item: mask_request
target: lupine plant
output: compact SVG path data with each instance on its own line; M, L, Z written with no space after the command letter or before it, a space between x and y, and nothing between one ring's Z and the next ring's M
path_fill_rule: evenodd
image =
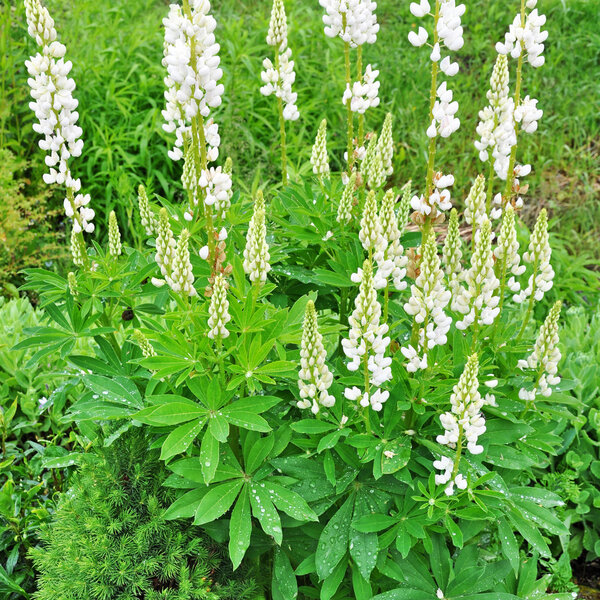
M149 242L142 250L123 245L115 213L109 214L109 247L86 246L82 232L91 232L93 212L69 169L83 148L67 61L50 16L38 0L27 0L29 29L42 51L28 63L42 147L48 150L48 183L67 184L66 215L73 221L73 271L66 280L30 270L28 286L40 292L51 323L31 331L29 343L60 351L80 368L86 391L70 408L70 416L88 436L110 427L112 439L134 427L144 427L170 473L164 482L177 496L163 516L191 522L228 547L232 568L259 562L267 597L402 600L567 598L571 595L545 595L548 579L537 580L539 557L549 557L569 530L551 509L563 502L553 491L536 486L535 470L547 466L561 444L559 433L574 416L552 396L561 389L559 337L561 302L549 309L542 301L553 283L547 214L541 211L522 258L517 224L527 188L519 182L531 168L516 162L520 133L534 132L542 112L525 92L525 62L536 68L543 64L544 20L532 0L522 0L520 12L497 49L487 107L482 110L475 143L489 174L448 174L452 166L437 164L437 145L460 129L459 107L447 80L460 72L454 54L465 44L461 19L467 7L452 0L419 1L406 8L424 24L407 36L413 46L427 49L431 62L429 117L422 134L429 140L426 181L408 181L399 192L386 183L394 171L393 115L387 116L379 131L370 131L365 113L380 103L377 68L364 62L363 49L377 40L376 3L369 0L323 0L325 35L342 39L346 70L347 143L345 172L330 172L326 120L320 124L311 158L314 179L291 182L275 194L264 184L251 199L232 192L232 162L218 167L220 135L214 117L224 95L215 23L208 0L187 0L171 6L165 21L165 131L174 135L173 160L183 159L181 203L162 205L139 189L140 234ZM298 119L284 3L274 0L267 42L275 51L275 62L265 59L262 94L277 96L281 128L283 183L287 183L285 121ZM96 357L73 355L73 336L94 338ZM474 183L464 203L452 198L449 190L459 176ZM536 302L548 314L540 328L535 322Z

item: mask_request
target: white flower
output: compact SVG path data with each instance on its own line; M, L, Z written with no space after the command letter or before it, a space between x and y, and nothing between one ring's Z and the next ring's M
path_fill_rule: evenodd
M443 345L447 343L447 336L451 323L451 318L443 311L450 300L451 294L443 285L443 277L434 234L432 233L425 238L421 247L421 253L420 272L411 288L411 296L409 300L404 306L406 313L414 317L415 323L420 326L418 344L418 351L411 345L402 351L405 357L409 359L409 366L413 367L417 364L416 355L420 356L420 364L426 364L426 357L428 350L438 345Z
M544 43L548 36L548 31L540 31L546 21L546 17L539 14L537 9L533 9L530 13L526 15L524 24L520 14L516 15L505 36L505 41L496 43L496 49L498 53L506 55L509 54L516 59L523 53L532 67L536 68L542 66L545 60L542 54L544 50ZM527 8L531 8L534 4L530 4Z
M431 8L428 0L420 0L420 3L412 2L410 5L410 11L416 18L421 18L430 12Z
M258 190L255 202L253 215L250 221L246 238L246 246L243 254L244 258L243 266L244 270L252 282L264 283L271 268L269 262L270 258L269 249L266 239L265 208L265 203L262 191Z
M269 58L264 59L263 64L264 71L260 73L264 85L259 89L264 96L274 95L282 100L284 104L283 116L285 120L294 121L299 118L299 112L296 103L298 94L292 91L292 85L295 81L294 62L291 58L292 50L288 48L278 54L275 66Z
M526 96L522 101L514 112L514 117L516 122L521 123L521 129L526 133L532 133L536 131L538 127L538 121L543 115L543 111L537 108L537 100Z
M338 36L352 47L360 46L366 43L371 44L375 43L379 29L375 12L377 4L371 0L319 0L319 4L325 9L326 13L323 17L326 35L333 38Z
M179 160L183 155L184 138L191 134L191 120L198 116L208 117L212 109L220 106L224 87L219 81L223 75L218 54L220 47L216 42L214 33L217 23L209 13L211 8L209 0L193 0L189 5L189 13L177 4L171 4L168 15L163 21L165 29L164 57L162 63L168 72L164 80L166 88L165 95L166 105L162 113L166 122L163 128L167 133L176 133L175 147L168 153L172 160ZM200 140L192 140L193 144L199 145Z
M387 245L387 241L384 235L383 227L377 209L377 201L375 192L372 189L367 195L360 225L359 238L363 247L370 255L377 264L378 268L374 276L374 284L376 289L381 289L385 287L387 283L387 278L390 274L393 268L393 263L390 261L386 261L385 252ZM360 268L357 274L353 275L353 281L360 282L362 277Z
M380 82L376 80L379 74L379 70L374 70L370 64L368 64L362 77L362 82L354 82L351 88L348 83L343 96L343 104L347 105L349 100L351 111L360 114L364 114L368 108L377 107L380 102L378 95Z
M452 91L448 90L446 82L444 82L437 88L437 98L434 105L432 114L433 118L430 126L427 131L427 136L431 138L435 137L439 135L444 138L448 137L460 127L460 120L455 116L459 107L457 101L453 101L453 95Z
M543 298L544 294L551 289L553 285L554 271L550 263L551 255L551 248L549 243L547 213L546 209L542 209L535 225L534 230L531 236L528 251L524 253L523 258L525 262L533 265L533 271L529 278L527 287L519 293L514 295L514 301L518 303L524 302L532 297L534 300L539 301Z
M471 266L466 272L464 277L467 287L459 289L452 303L452 309L465 315L462 320L456 322L456 327L461 330L468 328L473 323L483 326L492 324L499 313L499 296L495 295L500 283L494 272L494 260L491 243L491 223L485 216L481 226L475 233L475 250L471 258Z
M465 12L465 4L456 4L455 0L442 0L440 5L439 18L437 24L437 30L439 38L449 50L454 51L460 50L464 44L463 33L463 28L461 24L461 18Z
M519 361L519 367L537 370L537 377L532 391L522 388L519 393L520 398L527 401L533 401L538 393L547 398L551 395L552 391L550 386L557 385L561 379L557 374L561 353L558 345L559 343L558 322L560 315L562 304L559 300L553 306L548 316L540 329L532 354L525 360Z
M424 45L427 41L428 37L428 33L426 29L420 26L417 33L411 30L408 35L408 39L411 44L416 47L420 47Z
M505 210L501 227L498 238L498 244L494 251L494 254L500 266L499 271L503 281L510 272L511 275L506 284L512 292L518 293L520 289L520 284L516 278L522 275L525 271L525 265L520 265L519 245L515 225L515 214L512 205L508 204Z
M331 407L335 404L335 398L328 391L332 384L333 377L326 364L327 355L322 340L322 336L318 328L318 321L314 304L310 299L306 307L300 353L301 358L298 384L302 400L297 403L298 407L302 409L310 408L314 415L319 412L320 406Z
M177 243L170 271L165 277L166 281L173 291L181 293L188 296L196 296L197 292L194 286L194 276L193 276L189 250L188 246L189 242L189 233L187 229L183 229Z
M310 161L314 174L321 177L328 176L330 171L328 154L327 151L327 123L326 119L323 119L319 127L315 142L312 149Z
M231 319L229 312L229 303L227 299L227 293L228 285L223 275L220 273L216 275L212 289L212 294L209 309L209 314L208 325L210 329L207 334L210 339L223 339L228 337L230 333L226 326Z
M483 447L477 444L478 439L486 430L485 419L481 411L483 400L478 390L479 383L477 378L479 367L477 354L473 354L469 358L462 374L458 382L454 387L450 400L451 410L440 415L440 421L444 429L444 434L437 436L436 441L453 449L464 440L467 442L466 447L471 454L477 455L483 451ZM435 468L445 472L435 477L438 485L448 483L446 494L451 495L455 484L461 489L466 489L466 482L462 476L452 479L452 475L456 472L458 466L449 457L443 457L438 461L433 462Z

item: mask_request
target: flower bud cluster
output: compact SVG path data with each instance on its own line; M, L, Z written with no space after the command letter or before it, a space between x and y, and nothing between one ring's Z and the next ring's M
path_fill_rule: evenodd
M442 257L449 288L451 292L453 301L458 295L460 291L460 282L464 280L464 273L461 261L463 256L462 247L462 239L460 233L458 217L458 212L454 208L451 210L445 242L443 248Z
M390 338L386 336L388 329L388 325L380 322L382 313L374 283L372 262L366 259L360 272L361 278L358 296L355 301L355 309L349 319L350 330L348 339L342 340L342 346L345 354L350 360L347 367L351 371L358 371L362 365L366 364L370 384L378 388L392 378L391 365L391 358L384 355L390 343ZM371 394L370 389L361 392L358 388L352 388L345 391L346 398L359 400L362 407L370 406L376 411L381 410L383 404L390 394L379 390Z
M465 315L462 320L456 322L457 329L464 330L474 323L478 325L491 325L499 314L499 295L494 295L500 284L494 270L494 255L492 251L492 234L490 221L485 216L481 226L475 233L475 250L471 259L471 267L465 272L464 281L468 284L466 288L460 288L452 303L452 309Z
M483 175L479 175L472 186L465 202L465 219L474 229L480 226L484 218L486 218L486 201L485 178Z
M342 194L338 207L336 219L338 223L343 224L349 223L352 218L352 212L354 197L354 193L356 185L356 179L357 177L356 172L353 172L346 185Z
M162 63L168 72L164 80L166 88L165 94L166 106L162 113L166 122L162 128L167 132L176 134L175 146L169 153L171 160L180 160L183 156L184 138L191 133L191 121L198 115L207 118L213 108L220 106L224 87L219 81L223 75L218 54L220 48L216 41L214 33L217 24L210 12L211 6L209 0L189 0L189 12L177 4L172 4L167 17L163 21L165 32L164 57Z
M287 20L283 0L274 0L271 13L270 22L267 38L267 43L268 45L277 47L282 52L287 46Z
M109 254L114 257L118 257L122 252L122 248L121 237L115 212L111 211L109 215L109 226L108 230L109 236Z
M393 160L394 152L393 129L393 118L391 113L387 113L378 142L378 148L381 155L384 173L386 177L390 177L393 173Z
M150 342L146 337L140 330L136 329L134 332L134 337L142 353L145 358L156 356L156 352L154 348Z
M316 139L312 149L310 161L312 168L314 174L320 177L328 177L330 171L328 154L327 149L327 123L326 119L323 119L320 124Z
M372 44L376 42L379 27L375 12L377 5L373 0L319 0L319 4L325 9L326 13L322 18L325 25L325 34L329 37L333 38L338 36L352 47L361 46L366 43Z
M150 206L146 191L143 185L140 185L138 189L138 203L141 223L144 228L147 235L150 236L155 234L157 229L157 220Z
M309 300L306 307L300 353L301 358L298 384L301 399L296 405L301 409L311 409L313 414L317 414L321 407L332 407L335 403L335 398L328 391L333 382L333 377L326 364L327 353L323 345L322 336L318 328L317 315L313 301Z
M538 122L543 115L543 111L537 108L537 99L526 96L521 102L514 112L515 121L521 124L522 131L530 134L536 131L538 127Z
M476 455L483 452L483 447L477 444L479 438L486 430L485 419L481 411L484 402L478 390L479 385L478 378L479 364L477 354L473 354L469 358L462 374L454 388L450 399L451 410L440 416L440 421L445 431L443 435L437 436L436 441L453 449L466 440L466 448L471 454ZM444 473L436 475L435 480L438 485L447 484L445 493L452 496L455 483L459 489L466 489L466 482L462 476L458 476L453 480L451 480L453 474L457 471L457 467L451 459L445 457L438 461L434 461L434 467L444 471Z
M363 247L379 267L373 277L374 285L376 289L383 289L387 284L387 278L390 274L393 268L393 263L390 261L386 261L385 252L388 246L388 241L384 235L384 231L377 206L377 199L374 191L370 191L367 195L365 202L362 218L360 224L359 238ZM356 283L361 283L363 276L361 269L350 277Z
M558 322L560 315L562 304L559 300L553 306L539 332L532 354L525 360L520 360L518 364L519 368L537 370L537 380L532 391L522 387L519 393L519 398L526 401L534 401L538 393L545 397L549 397L552 391L550 386L557 385L561 380L557 373L561 355L558 345L559 343Z
M271 268L269 262L270 258L269 249L266 239L266 225L265 221L266 215L264 196L261 190L259 190L255 201L253 215L250 221L247 233L245 250L243 254L244 258L243 267L245 272L249 277L252 282L264 283Z
M228 284L222 273L218 273L214 279L209 309L208 327L210 328L207 334L210 339L224 339L228 337L230 333L226 326L231 319L229 312L229 304L227 297Z
M550 263L551 255L551 248L549 242L547 213L546 209L542 209L535 225L534 230L531 236L528 251L524 253L523 258L525 262L533 265L533 271L529 278L527 287L519 293L514 295L513 300L518 303L521 303L532 297L534 300L539 301L543 298L544 294L553 287L554 271Z
M264 84L260 89L261 93L265 96L274 95L282 100L284 104L283 114L283 118L288 121L296 121L299 117L299 112L296 103L298 94L292 91L292 85L295 80L294 62L291 58L292 52L290 47L278 53L275 65L270 59L264 58L263 65L264 70L261 74L261 78Z
M401 291L407 288L407 283L404 279L407 271L408 258L404 253L404 248L400 242L401 234L402 233L399 227L398 218L395 212L394 207L396 196L394 190L388 190L384 196L380 211L379 219L381 223L384 237L387 242L387 246L384 252L384 263L391 265L391 271L389 275L396 290Z
M498 53L506 55L509 54L516 60L523 52L532 67L537 68L544 64L545 59L542 55L544 50L544 43L548 36L548 32L540 30L546 24L546 17L538 13L536 6L538 0L527 0L526 7L531 10L523 19L521 14L516 15L505 36L505 41L496 43L496 49Z
M350 102L350 109L354 112L360 114L364 114L368 108L377 107L380 102L378 95L380 86L380 82L376 80L379 74L379 70L375 70L369 63L366 68L361 81L354 82L351 87L348 83L343 96L343 104L346 105Z
M518 293L520 289L520 284L516 278L522 275L525 271L525 265L520 265L519 244L515 224L515 213L512 206L508 204L504 212L502 223L498 237L498 244L494 251L494 254L500 266L500 272L503 278L509 273L512 274L506 283L507 287L514 293Z
M420 271L414 283L411 287L411 296L408 302L403 305L407 314L412 315L416 324L419 328L417 348L410 344L406 347L401 348L402 353L409 362L406 367L409 372L427 368L427 351L437 345L443 345L447 343L447 334L451 325L451 319L444 311L451 298L451 293L443 285L444 278L440 260L437 251L435 235L431 232L424 241L421 247L421 254Z

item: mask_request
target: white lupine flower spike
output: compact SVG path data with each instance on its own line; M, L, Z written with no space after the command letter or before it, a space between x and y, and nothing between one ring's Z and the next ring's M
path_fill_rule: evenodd
M327 151L327 123L326 119L323 119L320 124L314 145L312 149L310 161L312 167L313 173L321 178L328 177L330 172L328 152Z
M348 182L345 187L339 202L336 219L338 223L344 225L350 222L352 218L352 212L354 200L354 195L357 176L355 171L350 177Z
M157 226L157 220L150 206L146 191L143 185L140 185L138 189L138 203L141 223L146 233L146 235L151 236L156 234Z
M477 455L483 452L483 447L477 444L479 437L486 431L485 418L481 412L484 402L478 390L479 384L478 378L479 364L477 354L473 354L469 358L462 374L454 388L450 399L451 409L440 416L440 421L445 431L443 435L437 436L437 442L452 449L456 449L456 454L454 459L444 456L433 463L433 467L444 472L435 476L436 485L446 485L445 490L446 495L453 495L455 486L461 490L466 488L467 483L463 476L458 472L463 446L466 441L466 448L472 455Z
M518 366L522 369L530 369L536 371L537 375L532 389L522 388L519 392L519 398L525 401L527 410L538 394L548 398L552 392L551 386L559 384L561 379L558 375L558 364L561 358L561 353L559 347L559 329L558 322L560 315L562 304L559 300L553 306L538 334L532 354L525 360L520 360Z
M212 289L212 293L209 308L209 315L208 324L209 330L207 334L209 338L213 339L222 340L228 337L230 333L226 326L231 319L229 312L229 304L227 297L228 284L222 273L216 275Z
M266 240L266 216L264 196L261 190L258 190L255 202L253 215L250 221L246 238L246 246L243 254L244 258L243 267L251 282L261 284L266 281L268 273L271 269L269 262L270 260L269 247Z
M301 409L310 409L314 415L320 412L321 407L332 407L335 403L335 397L328 392L333 382L333 377L326 364L327 355L318 326L317 315L313 300L309 300L306 306L300 352L301 358L298 385L301 399L296 405Z
M456 322L456 328L463 330L474 324L476 329L481 326L492 325L499 313L499 297L496 292L500 284L494 270L494 256L492 250L492 234L490 221L485 216L481 226L475 233L475 249L471 259L471 266L465 273L464 279L467 288L460 288L452 303L452 309L463 314L463 319Z
M479 175L472 186L465 202L465 212L464 214L466 222L473 227L473 232L478 228L486 217L486 194L485 185L486 181L484 175Z
M376 289L381 289L387 286L387 278L391 274L393 267L393 261L386 260L385 253L387 243L378 211L376 195L374 191L370 191L367 195L365 202L362 218L360 224L359 239L364 249L368 252L370 260L374 261L377 265L377 270L373 277ZM355 283L359 283L362 277L360 268L358 272L352 275L352 279Z
M394 142L393 139L393 118L390 112L388 113L385 118L381 133L378 140L378 148L382 158L383 167L386 177L390 177L393 173Z
M72 61L65 61L66 47L58 41L53 19L39 0L25 0L25 7L29 34L40 48L40 52L25 62L30 77L28 81L33 101L29 104L39 122L33 124L34 131L44 137L39 142L40 148L48 153L44 159L49 171L42 177L46 184L65 185L66 191L64 206L66 216L73 220L73 232L71 238L72 257L75 264L82 265L88 260L82 232L92 233L94 229L93 219L96 213L89 207L90 194L81 194L81 181L72 177L69 159L81 156L83 147L82 130L77 124L79 114L77 110L78 102L73 96L75 81L68 76L72 68Z
M362 46L366 43L373 44L376 40L379 29L375 12L376 3L370 0L353 0L349 2L345 0L319 0L319 4L325 9L326 13L322 18L325 25L325 34L329 37L333 38L338 36L352 47Z
M267 38L267 42L270 46L274 46L283 51L287 46L287 20L283 0L274 0L271 13L270 22Z
M358 371L362 368L364 372L366 389L361 390L357 387L347 388L344 393L347 399L358 401L363 408L371 407L375 411L381 411L383 403L389 398L389 392L378 389L372 392L372 386L379 388L392 378L391 366L392 358L384 356L390 343L390 338L386 336L389 326L381 321L382 309L377 297L373 274L373 267L370 260L366 260L360 270L360 282L359 293L355 301L355 308L349 319L350 328L347 339L342 339L342 345L345 355L350 359L347 366L350 371Z
M414 372L428 367L428 351L436 346L441 346L447 344L447 334L451 325L451 319L444 311L451 298L451 292L444 287L444 276L439 258L434 234L430 233L424 240L420 250L421 258L419 274L411 288L411 296L408 302L404 304L405 311L414 318L413 335L409 345L401 348L402 353L408 361L406 367L408 372Z

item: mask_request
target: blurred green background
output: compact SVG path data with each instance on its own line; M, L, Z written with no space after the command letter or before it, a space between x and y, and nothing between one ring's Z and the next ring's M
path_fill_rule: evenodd
M133 218L137 185L142 182L155 192L170 199L178 193L181 164L173 164L166 155L172 141L161 131L163 98L162 19L167 13L169 3L162 0L46 0L73 64L85 141L84 155L73 166L91 195L101 233L110 210L115 209L122 224ZM538 133L523 138L519 159L534 166L524 219L530 222L542 206L549 207L554 231L571 249L589 254L590 267L600 256L600 0L540 0L538 9L548 17L547 65L540 69L525 68L524 93L537 97L544 114ZM223 105L215 116L221 127L223 159L228 154L234 159L236 185L245 190L257 182L277 181L279 165L276 102L259 94L261 63L273 51L265 42L271 4L270 0L216 0L211 4L219 25L217 32L226 89ZM395 184L424 179L426 156L426 128L429 81L428 51L411 47L406 33L418 23L409 11L409 1L380 0L377 11L381 29L377 44L365 47L365 61L380 69L381 107L368 112L367 127L376 129L390 110L395 118L396 161ZM307 161L320 118L328 117L330 150L338 164L344 148L345 115L341 100L344 84L342 41L325 38L321 21L322 11L316 0L286 0L289 20L289 41L296 63L298 103L302 118L289 126L289 156L298 176L309 172ZM458 54L462 72L450 82L460 106L461 131L441 143L437 166L456 175L455 199L463 198L473 178L482 167L473 145L478 110L483 107L495 54L494 43L502 38L519 5L518 0L468 0L465 18L465 46ZM22 184L21 195L40 193L36 185L44 166L32 125L24 61L35 49L27 34L22 3L4 1L0 22L0 145L22 160L13 173ZM50 199L50 206L61 207L59 195Z

